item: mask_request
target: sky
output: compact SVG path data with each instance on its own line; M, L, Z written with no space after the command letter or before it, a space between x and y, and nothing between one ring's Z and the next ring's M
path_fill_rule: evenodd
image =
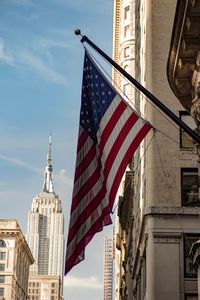
M112 52L112 0L0 0L0 170L0 219L16 219L25 235L26 231L27 217L31 207L32 199L42 191L44 171L45 170L49 135L52 130L52 145L53 177L54 189L61 199L65 218L65 237L67 235L75 161L81 94L82 71L84 50L80 42L80 38L74 35L74 30L78 28L110 56ZM64 280L64 300L103 300L103 249L104 237L112 233L112 226L109 226L95 236L86 249L86 259L71 270Z

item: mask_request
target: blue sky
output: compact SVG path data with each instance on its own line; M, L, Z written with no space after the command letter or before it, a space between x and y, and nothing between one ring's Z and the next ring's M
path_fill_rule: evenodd
M61 199L65 216L65 229L67 234L75 159L80 103L83 57L83 48L79 40L74 34L74 29L78 28L111 56L112 42L112 0L0 0L0 141L0 202L1 206L0 219L17 219L24 234L26 233L27 215L30 209L32 200L42 190L44 169L46 164L49 131L52 130L53 140L52 153L54 174L54 189ZM65 279L64 299L83 300L103 299L103 238L112 231L112 225L96 236L86 250L86 260L74 268Z

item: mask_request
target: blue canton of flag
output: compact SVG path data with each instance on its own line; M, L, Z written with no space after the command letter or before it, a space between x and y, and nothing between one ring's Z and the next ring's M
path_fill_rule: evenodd
M104 77L94 65L90 59L86 57L85 62L83 73L82 97L81 111L80 118L80 123L82 126L94 140L97 144L97 133L101 119L104 114L116 95L112 87L106 82Z

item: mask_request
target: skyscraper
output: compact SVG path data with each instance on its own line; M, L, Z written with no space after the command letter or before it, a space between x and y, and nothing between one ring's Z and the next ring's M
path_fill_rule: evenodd
M35 260L34 265L30 269L30 276L45 275L50 275L54 276L59 275L61 280L61 285L62 287L63 273L64 249L64 217L62 210L61 201L54 191L52 177L52 171L51 146L52 144L50 135L47 159L47 164L44 175L44 183L42 192L33 199L31 209L28 215L28 222L26 238Z
M104 243L104 300L112 300L113 288L113 238L109 236L105 238Z

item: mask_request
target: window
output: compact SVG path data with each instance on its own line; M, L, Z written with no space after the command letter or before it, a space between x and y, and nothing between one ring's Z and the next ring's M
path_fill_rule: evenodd
M197 273L194 268L192 260L189 255L192 244L196 241L200 239L200 236L196 236L186 235L184 238L184 269L185 277L188 278L195 278L197 277Z
M130 7L131 6L126 6L124 9L124 18L125 20L129 17Z
M125 47L124 50L124 57L126 58L130 56L130 47Z
M0 264L0 271L4 271L5 269L5 264Z
M194 144L192 138L182 129L180 129L180 147L182 148L189 149L194 148ZM197 127L194 120L190 114L188 112L184 111L180 111L180 119L193 130Z
M4 240L0 240L0 248L6 247L6 244Z
M0 288L0 296L4 296L4 288Z
M126 96L128 94L129 84L124 84L123 87L123 92Z
M124 28L124 37L127 37L129 35L130 31L130 25L126 25Z
M181 186L182 192L181 190L182 205L185 206L200 206L199 196L198 189L198 169L196 168L186 168L181 170Z
M5 276L4 275L0 275L0 283L5 283Z
M6 256L6 252L0 252L0 260L5 260Z
M186 294L185 296L185 300L198 300L198 295L196 294Z
M129 73L129 66L127 65L125 65L124 68L125 71Z

